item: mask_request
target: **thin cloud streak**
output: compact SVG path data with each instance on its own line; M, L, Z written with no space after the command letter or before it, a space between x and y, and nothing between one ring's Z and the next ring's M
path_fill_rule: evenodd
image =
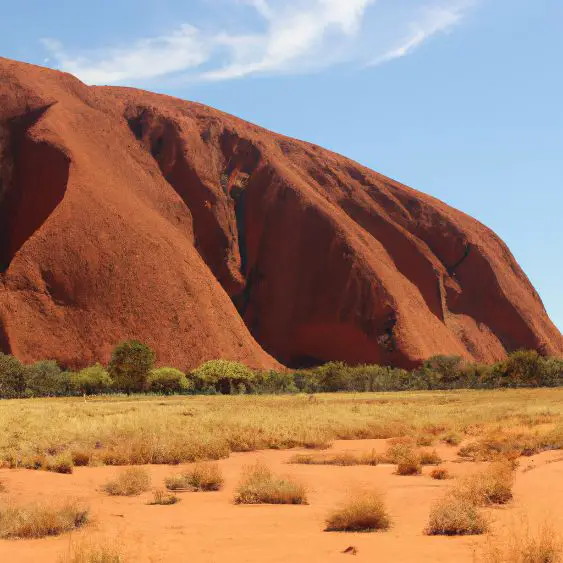
M382 29L378 24L380 10L393 10L393 4L386 4L386 0L231 0L232 9L253 10L261 24L257 29L221 29L205 32L193 25L185 24L165 36L140 39L127 47L98 49L73 55L58 41L53 39L41 40L50 58L58 68L76 75L89 84L145 83L156 78L180 79L189 82L232 80L252 75L298 74L315 71L345 62L363 66L374 66L408 55L431 37L450 30L462 21L470 6L467 2L452 0L446 6L436 0L429 0L417 9L411 9L412 19L398 21L395 29Z

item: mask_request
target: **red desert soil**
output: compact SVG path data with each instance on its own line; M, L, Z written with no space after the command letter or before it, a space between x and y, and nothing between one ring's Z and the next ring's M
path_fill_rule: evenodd
M455 354L481 361L494 361L517 348L532 348L563 355L563 338L547 316L540 298L504 243L484 225L447 205L318 146L280 136L203 105L128 88L89 87L67 74L0 58L0 349L28 361L51 357L72 368L107 358L117 341L136 337L156 349L160 363L187 369L211 358L237 359L256 367L299 366L327 361L390 363L407 367L437 353Z
M129 562L188 562L285 563L289 561L326 562L347 560L342 553L349 546L357 547L356 561L380 561L402 563L444 562L471 563L486 541L484 536L462 537L428 537L423 534L432 501L441 498L455 481L435 481L428 476L433 467L425 467L422 476L405 477L394 475L395 466L349 467L288 465L287 461L295 451L264 451L251 453L235 454L219 463L226 479L224 491L202 493L178 493L182 500L174 506L147 506L152 495L148 493L133 498L109 497L98 489L121 468L76 468L73 476L28 470L0 470L0 476L8 491L1 496L13 495L20 502L66 497L82 499L90 504L93 523L74 535L38 540L0 540L0 560L21 563L35 563L39 552L43 563L54 563L67 552L71 544L79 544L86 538L95 538L103 545L108 542L119 545ZM506 507L486 510L494 529L512 528L524 513L532 525L548 520L556 530L563 528L563 489L557 485L563 480L563 460L559 451L522 459L515 478L514 501ZM309 506L241 506L232 504L233 494L244 466L261 459L277 472L298 477L308 488ZM349 534L323 532L326 514L346 498L349 491L374 488L382 490L394 525L389 532ZM453 462L457 448L440 446L436 449L447 462L443 464L457 477L483 468L481 464ZM335 442L334 450L364 452L374 449L384 452L387 444L381 440ZM153 487L161 487L166 476L181 471L183 467L149 466Z

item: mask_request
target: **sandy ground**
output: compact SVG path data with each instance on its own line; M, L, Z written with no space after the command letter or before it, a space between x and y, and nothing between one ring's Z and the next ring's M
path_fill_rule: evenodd
M349 546L357 547L356 561L401 562L473 562L484 540L480 537L446 538L423 535L431 503L442 495L453 481L436 481L429 478L430 467L426 467L422 476L407 477L394 475L392 465L346 467L289 465L287 461L294 451L265 451L237 454L219 462L227 483L221 492L181 493L182 502L171 506L149 506L150 492L133 498L109 497L100 490L103 483L114 476L119 467L77 468L72 476L26 470L0 470L0 477L6 486L5 498L13 498L19 502L46 501L68 497L86 501L91 509L92 522L81 531L57 537L38 540L0 540L0 562L56 562L67 553L71 544L87 538L120 544L129 562L224 562L249 563L346 561L350 556L341 553ZM549 519L555 528L563 528L563 454L559 451L522 459L516 474L514 501L507 507L487 510L495 528L510 527L525 513L533 523ZM307 485L310 505L305 506L237 506L231 503L243 466L262 460L276 471L297 477ZM324 519L328 512L342 501L350 490L375 488L384 492L394 525L389 532L356 534L323 532ZM454 476L477 470L480 464L455 462L457 448L441 446L437 449ZM335 442L332 450L361 452L373 449L384 452L387 443L381 440ZM153 486L162 488L164 477L181 470L182 466L149 466Z

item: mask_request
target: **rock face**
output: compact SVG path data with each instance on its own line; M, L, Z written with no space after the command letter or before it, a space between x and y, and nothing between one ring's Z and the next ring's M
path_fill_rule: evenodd
M211 358L237 359L256 367L305 366L331 360L412 366L435 353L455 354L481 361L493 361L518 348L535 348L551 354L563 354L563 338L546 314L540 298L502 241L481 223L435 199L382 176L343 157L307 143L285 138L205 106L132 89L86 86L70 75L0 58L0 348L28 361L52 357L71 367L107 360L114 344L126 338L138 338L155 348L160 362L187 369Z

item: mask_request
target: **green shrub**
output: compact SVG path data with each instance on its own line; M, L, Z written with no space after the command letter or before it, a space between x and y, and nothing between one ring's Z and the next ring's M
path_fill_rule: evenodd
M108 372L102 365L98 363L93 366L85 368L76 373L72 373L69 375L70 387L77 393L89 395L100 394L109 391L112 385L112 380Z
M117 389L128 394L142 391L145 386L149 372L153 369L154 359L154 352L147 346L135 340L131 340L120 344L113 349L112 357L109 366L109 373Z
M0 353L0 398L16 398L24 395L26 385L25 380L25 367L18 359L13 356Z
M210 389L223 394L232 394L244 390L248 391L251 390L255 379L255 375L253 371L243 364L238 362L225 360L212 360L204 363L189 375L194 384L195 389L204 392Z
M252 388L255 393L264 394L289 394L298 392L294 376L292 373L269 370L271 371L259 372L255 374L254 382Z
M184 393L192 389L191 381L189 382L184 373L174 368L162 367L164 368L153 369L148 375L146 386L146 391L168 395L176 393Z
M62 373L61 370L55 361L39 361L32 365L25 367L25 385L26 383L25 395L34 397L55 396L60 396L68 394L69 388L68 376Z

